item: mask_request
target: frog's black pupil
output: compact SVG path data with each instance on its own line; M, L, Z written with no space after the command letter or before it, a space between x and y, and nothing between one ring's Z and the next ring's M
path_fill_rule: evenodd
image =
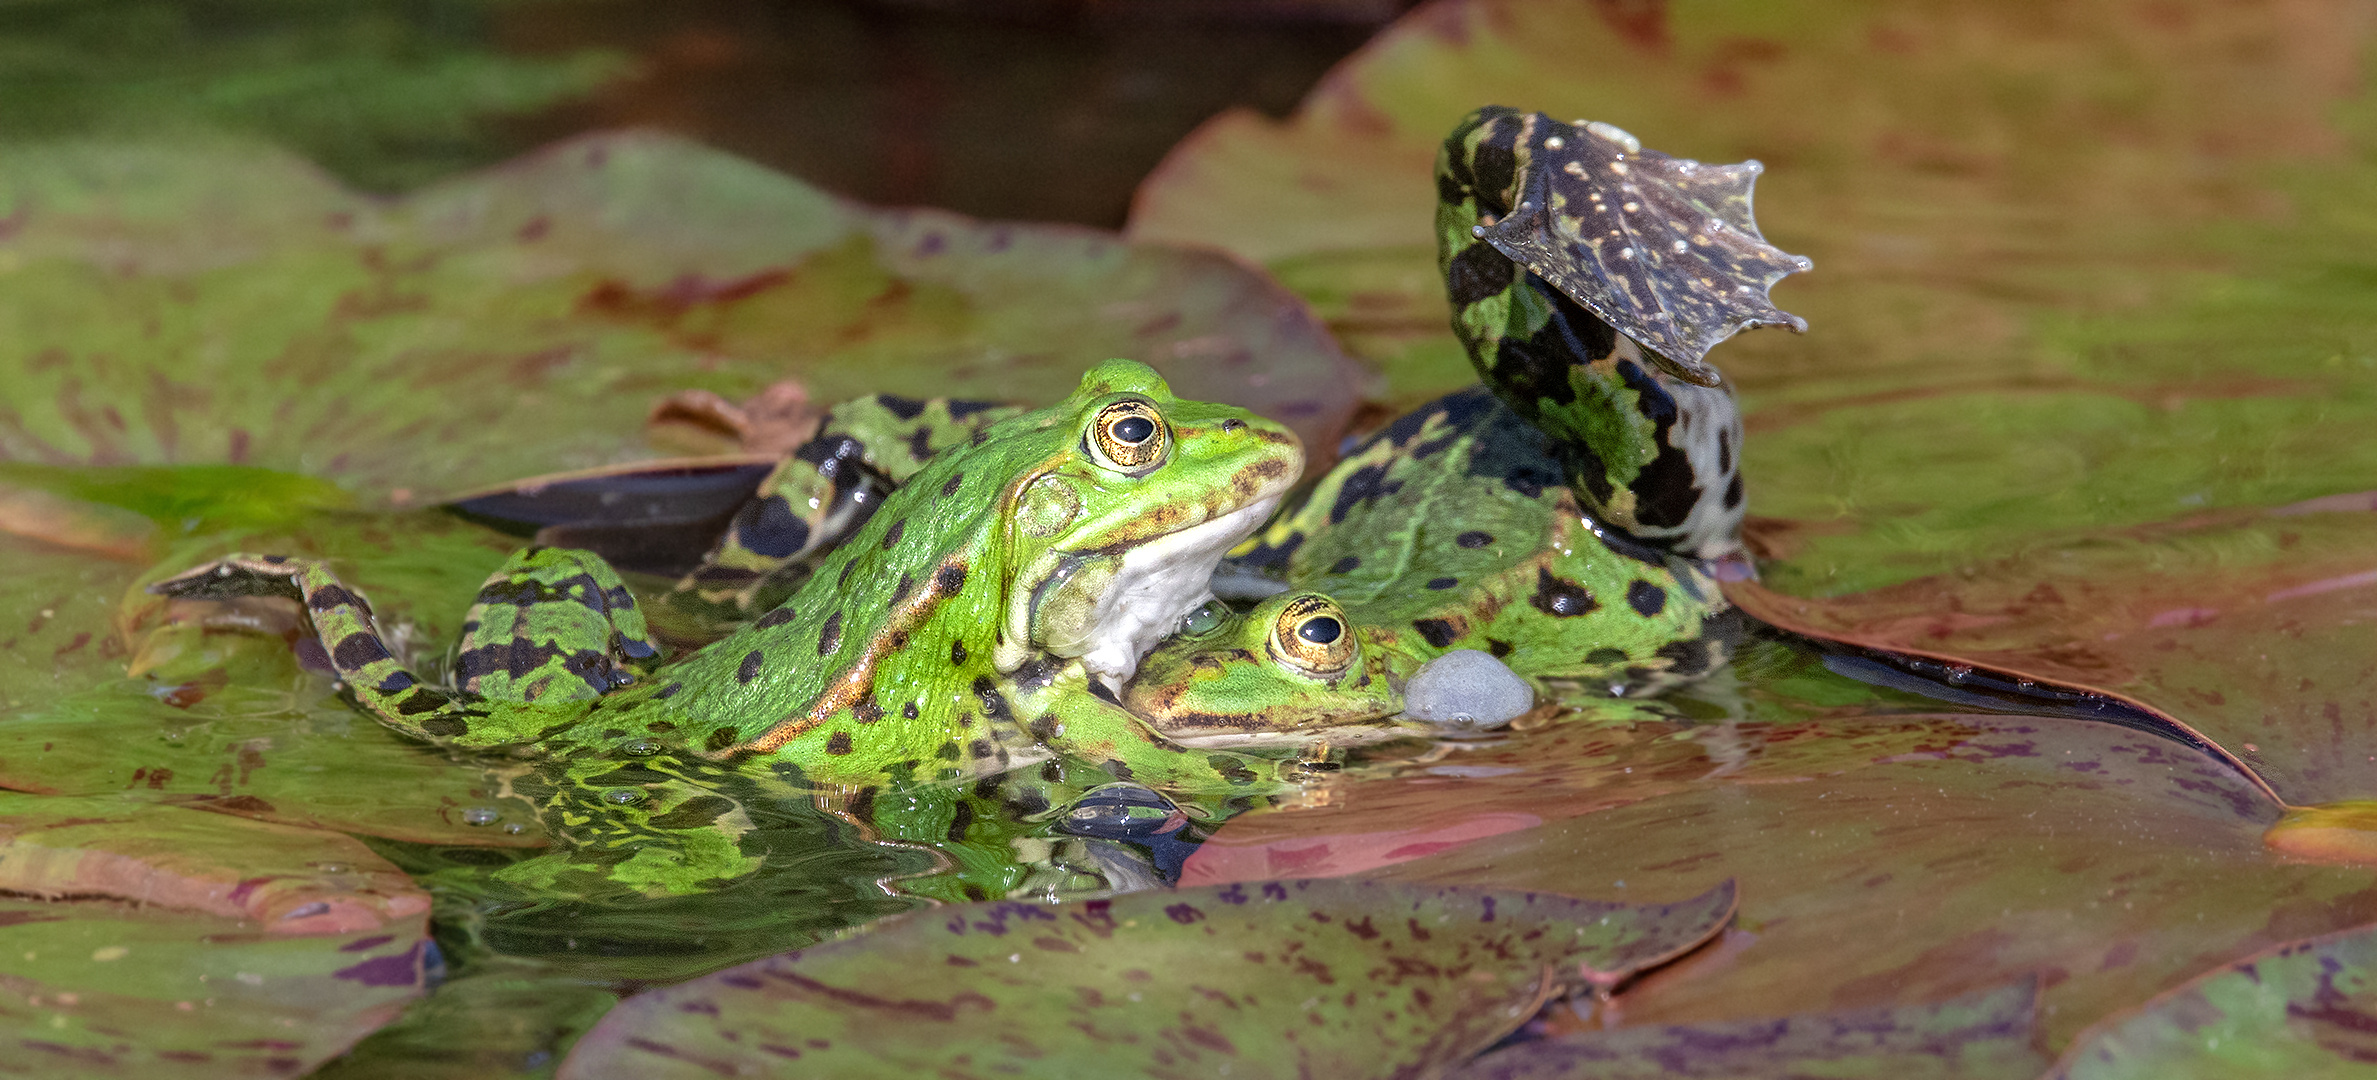
M1320 616L1306 621L1297 629L1297 635L1304 640L1319 645L1328 645L1338 639L1342 632L1342 626L1334 617Z
M1144 442L1154 434L1154 423L1145 417L1129 416L1115 422L1110 429L1113 436L1117 441L1130 445L1136 445Z

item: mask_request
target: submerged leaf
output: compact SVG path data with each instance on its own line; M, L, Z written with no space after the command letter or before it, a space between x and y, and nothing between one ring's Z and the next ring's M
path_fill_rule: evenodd
M754 963L629 1000L580 1041L562 1071L564 1078L689 1076L780 1069L840 1077L933 1075L1335 1077L1357 1080L1440 1069L1478 1051L1526 1020L1550 994L1611 985L1695 947L1726 925L1735 901L1730 883L1680 903L1639 907L1549 895L1347 882L1264 882L1218 888L1136 894L1066 906L1004 903L950 907L905 917L853 938Z
M1788 1077L1800 1080L2033 1080L2044 1061L2030 1043L2037 988L2029 980L1935 1004L1663 1027L1638 1025L1582 1032L1516 1045L1487 1055L1451 1076L1455 1080L1657 1080L1664 1078Z
M2136 1013L2113 1017L2081 1034L2051 1077L2056 1080L2140 1080L2184 1076L2299 1078L2363 1076L2377 1051L2377 931L2365 928L2286 945L2205 975L2142 1006Z

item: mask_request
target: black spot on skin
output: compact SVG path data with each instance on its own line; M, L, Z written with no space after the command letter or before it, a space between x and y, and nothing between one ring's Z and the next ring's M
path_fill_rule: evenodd
M955 761L960 759L962 755L959 745L954 741L947 741L936 750L935 756L938 760L949 761Z
M435 737L448 738L459 736L467 732L468 728L467 722L459 717L446 716L429 718L420 722L421 729L427 734Z
M762 575L757 571L743 568L714 565L698 567L692 575L695 581L707 585L729 584L738 585L758 579Z
M769 611L757 619L755 624L758 628L767 629L783 625L792 621L796 618L796 612L788 607L780 607Z
M1636 612L1645 617L1654 617L1663 610L1667 599L1665 590L1649 582L1637 579L1628 586L1627 601Z
M917 702L911 701L903 706L901 713L904 719L911 720L917 719L919 715L919 710Z
M890 598L892 603L896 604L905 599L914 588L914 580L912 576L903 573L896 583Z
M911 433L908 440L908 451L911 458L917 461L925 461L934 455L934 449L931 442L931 430L924 428L920 428Z
M980 676L973 681L972 690L982 702L986 719L997 722L1013 723L1014 718L1007 701L998 689L996 681L987 676Z
M1732 455L1731 430L1720 430L1718 434L1718 447L1719 451L1718 468L1721 473L1729 473L1733 472Z
M962 472L952 475L941 489L944 497L954 497L961 486L964 478Z
M1566 618L1584 615L1598 609L1599 603L1584 587L1572 581L1556 577L1547 569L1539 567L1538 589L1530 598L1530 603L1539 610L1556 617Z
M434 712L450 704L450 699L445 695L426 687L417 687L395 705L395 710L400 715L410 717Z
M1458 631L1452 622L1442 619L1419 619L1412 623L1415 630L1431 645L1438 648L1448 647L1458 636Z
M1506 289L1519 274L1519 266L1488 243L1475 243L1445 262L1445 293L1452 301L1452 307L1466 307Z
M1481 212L1499 217L1509 213L1511 192L1519 182L1516 150L1523 128L1523 116L1515 110L1501 107L1491 107L1479 111L1479 125L1484 131L1467 160L1472 171L1470 182Z
M307 604L312 611L326 611L342 605L360 606L360 602L351 592L337 585L327 585L316 589L308 595Z
M962 421L968 417L981 412L1002 407L1000 402L968 399L951 399L946 402L947 412L954 421Z
M963 665L967 660L969 654L962 640L953 640L950 652L950 660L953 665Z
M1401 481L1386 481L1386 465L1372 465L1360 468L1348 476L1340 488L1338 496L1330 508L1329 519L1332 524L1341 523L1350 511L1364 502L1392 494L1403 486Z
M825 746L825 752L830 755L846 755L852 751L852 742L848 731L835 731L829 737Z
M410 673L399 670L390 674L379 683L376 689L383 694L394 694L405 690L415 685L416 680Z
M1458 579L1450 577L1440 577L1432 579L1426 583L1426 588L1433 591L1440 591L1453 588L1458 585Z
M1642 467L1638 476L1628 485L1637 496L1636 517L1644 524L1657 527L1674 527L1684 523L1699 498L1698 478L1685 452L1668 441L1680 410L1669 391L1639 365L1625 360L1616 367L1625 384L1639 394L1635 409L1654 423L1654 443L1660 451Z
M979 903L988 900L988 893L978 886L969 884L962 887L962 892L971 902Z
M382 641L374 634L358 631L340 640L332 652L332 658L336 667L343 672L357 670L370 663L391 658Z
M1461 532L1455 539L1456 545L1464 549L1476 549L1483 548L1493 543L1494 539L1491 534L1476 530Z
M852 706L853 719L862 724L871 724L880 721L884 716L884 709L871 696L861 700Z
M713 730L705 741L706 748L711 751L721 751L734 744L736 740L736 731L731 727L720 727Z
M837 589L846 588L850 579L858 567L858 561L855 557L845 562L837 581Z
M1062 729L1061 720L1055 712L1050 712L1031 722L1029 730L1036 740L1045 743L1057 737Z
M967 749L972 758L979 761L987 761L992 759L996 756L997 748L995 744L986 739L976 739L969 743Z
M1341 575L1352 572L1360 566L1360 557L1348 555L1338 560L1329 569L1328 573Z
M1610 647L1601 647L1591 650L1585 657L1586 663L1598 666L1605 666L1624 663L1630 658L1624 650Z
M877 394L876 401L901 421L913 420L921 415L927 405L924 401L891 394Z
M1499 659L1506 657L1514 650L1512 644L1507 641L1488 638L1487 641L1489 654Z
M810 533L808 524L794 513L787 499L778 494L748 502L737 514L732 526L736 543L756 554L771 558L787 558L799 552L808 542Z
M829 616L820 632L818 643L818 652L820 656L830 655L840 648L842 641L842 612L836 611Z
M736 676L738 683L748 684L758 675L764 665L764 656L760 650L752 650L742 660L737 670Z
M1051 760L1043 763L1040 770L1040 775L1043 780L1052 783L1063 783L1065 776L1065 771L1061 762L1055 760Z
M1012 684L1031 690L1043 688L1053 680L1060 664L1054 657L1039 655L1026 660L1009 677Z
M894 521L887 530L881 542L881 549L888 550L897 544L904 534L904 519Z
M1732 478L1725 492L1723 503L1726 509L1730 510L1739 508L1743 504L1744 498L1742 476L1737 473Z
M675 695L683 689L682 683L672 682L655 693L655 699L666 699Z
M962 565L943 566L936 574L936 587L945 594L954 594L962 589L966 579L966 568Z
M845 812L859 822L871 824L874 799L877 788L870 786L861 789L851 797L845 808Z

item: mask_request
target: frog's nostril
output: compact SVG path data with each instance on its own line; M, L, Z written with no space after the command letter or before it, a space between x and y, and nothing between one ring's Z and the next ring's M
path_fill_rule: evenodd
M1236 419L1227 419L1221 425L1221 431L1226 433L1243 430L1246 426L1243 421Z

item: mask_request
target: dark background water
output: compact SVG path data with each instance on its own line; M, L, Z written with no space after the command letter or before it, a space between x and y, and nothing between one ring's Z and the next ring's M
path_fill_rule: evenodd
M1139 178L1202 120L1234 106L1282 116L1332 64L1411 4L1411 0L707 0L660 4L621 0L351 0L332 4L281 0L33 0L0 8L0 138L233 130L291 146L363 189L399 191L585 130L649 125L689 135L868 202L940 206L982 216L1120 226Z

